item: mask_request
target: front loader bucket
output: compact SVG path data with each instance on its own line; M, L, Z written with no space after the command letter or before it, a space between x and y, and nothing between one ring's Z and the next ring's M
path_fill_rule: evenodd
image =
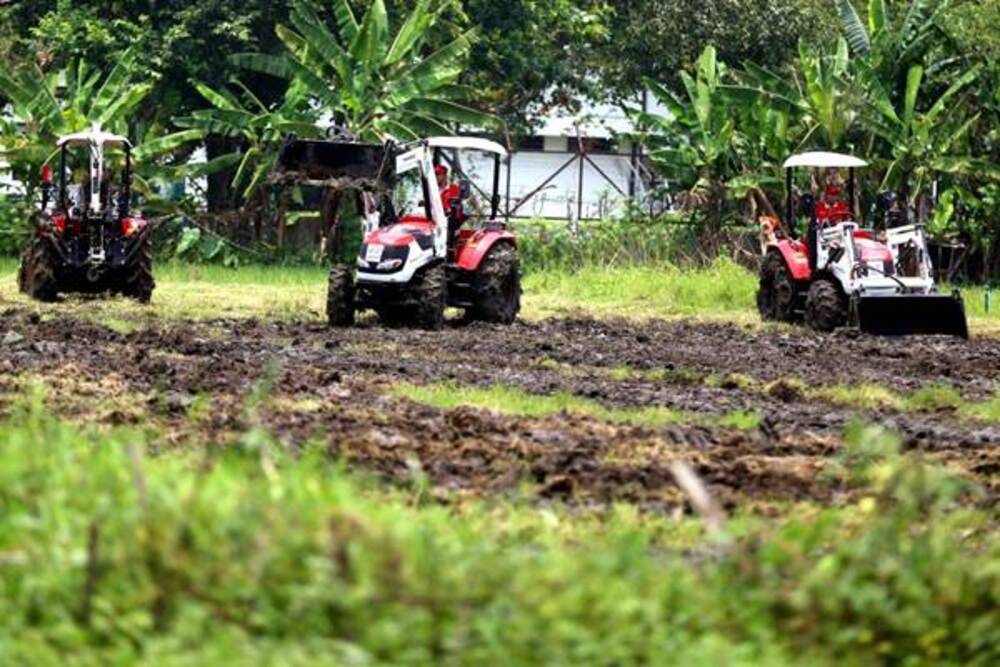
M387 147L379 145L340 141L308 140L294 140L285 144L280 151L276 167L276 174L279 178L318 181L355 181L359 185L375 186L390 180L394 167L393 160L387 158Z
M949 335L969 339L968 328L963 299L957 292L951 295L935 294L855 297L851 302L850 315L850 324L869 334L894 336L913 335Z

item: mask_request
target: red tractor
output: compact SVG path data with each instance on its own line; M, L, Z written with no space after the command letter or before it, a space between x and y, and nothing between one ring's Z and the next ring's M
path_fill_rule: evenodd
M757 301L762 319L790 322L803 321L816 330L829 331L846 325L868 333L890 335L939 334L969 337L962 297L957 292L947 295L938 293L928 252L924 227L889 212L870 228L862 227L855 212L855 170L868 165L861 159L832 153L816 152L794 156L785 162L787 186L786 217L788 228L776 219L763 220L763 257ZM827 183L818 200L812 191L800 196L800 211L807 220L805 235L794 239L795 209L793 202L794 170L801 167L822 170L835 177L837 170L848 169L848 191L844 194L836 178Z
M42 205L38 223L31 242L23 253L19 273L19 286L21 291L40 301L54 301L60 293L73 292L97 293L110 292L123 294L144 303L149 302L153 290L151 228L142 217L130 213L131 169L131 147L127 138L103 132L96 126L91 131L65 136L58 141L59 155L57 182L53 183L52 167L46 163L42 170ZM121 176L117 183L106 163L116 159L120 162Z
M295 141L285 147L278 164L282 179L329 188L354 189L362 228L362 243L353 267L334 263L329 278L327 313L330 326L350 326L358 310L373 309L384 323L434 329L442 327L446 306L464 309L467 319L504 324L513 323L519 311L521 291L516 239L499 215L501 202L499 191L501 166L508 152L501 146L484 138L442 137L421 140L398 146L391 143L381 147L350 142L324 141ZM485 156L492 171L492 194L488 198L488 214L478 220L467 204L475 186L463 171L470 153ZM460 178L451 184L442 179L449 167Z

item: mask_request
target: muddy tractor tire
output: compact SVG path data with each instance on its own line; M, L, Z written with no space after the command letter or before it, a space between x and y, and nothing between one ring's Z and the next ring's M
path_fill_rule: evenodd
M520 281L519 261L516 248L512 244L504 243L494 247L483 260L476 277L475 288L475 305L469 309L469 319L499 324L512 324L520 311L521 286Z
M806 305L806 322L809 327L819 332L829 332L846 325L848 320L848 303L847 298L838 284L830 278L820 278L813 283L808 293Z
M153 254L151 238L148 231L141 240L125 276L125 282L121 290L123 295L134 299L140 303L149 304L155 285L153 274Z
M350 269L343 265L334 265L330 271L328 281L328 290L326 307L328 322L331 327L345 327L352 326L355 321L355 291L354 278Z
M445 268L443 264L436 264L421 271L415 276L411 288L413 305L413 321L420 328L430 330L437 330L442 328L444 324L444 314L447 297L447 285Z
M58 295L58 287L57 268L59 264L59 258L50 240L44 236L35 236L23 253L19 270L19 286L22 292L36 300L44 302L52 302L56 300Z
M796 318L795 308L796 292L794 282L783 258L779 253L769 252L763 261L760 273L757 300L758 311L764 321L794 322Z

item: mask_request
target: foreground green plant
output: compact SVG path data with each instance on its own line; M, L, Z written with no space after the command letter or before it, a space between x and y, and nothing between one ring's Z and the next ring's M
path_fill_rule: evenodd
M145 451L157 435L121 429L102 434L49 419L36 401L0 428L0 645L11 664L277 664L490 665L579 664L858 664L870 662L987 665L1000 660L1000 554L988 516L956 504L967 491L944 473L898 454L897 442L882 432L858 429L850 435L849 464L871 494L854 508L804 511L777 521L732 521L715 537L698 538L655 517L644 518L627 508L577 518L528 506L476 504L454 507L423 504L418 474L413 489L390 491L360 484L316 446L290 457L261 430L248 432L239 448L221 452L199 447L150 457Z

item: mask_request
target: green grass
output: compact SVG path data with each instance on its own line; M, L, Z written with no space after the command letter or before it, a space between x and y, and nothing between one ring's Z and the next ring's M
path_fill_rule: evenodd
M1000 391L995 398L983 401L966 401L954 387L944 384L933 385L922 388L910 394L902 394L879 385L863 384L859 385L832 385L818 389L804 389L804 394L809 397L825 400L838 404L873 411L888 408L902 412L947 410L966 418L986 422L1000 422Z
M630 424L655 427L671 423L714 423L740 429L750 429L758 427L760 418L756 412L737 411L716 417L658 407L629 408L610 408L596 401L582 398L568 392L559 392L551 394L534 394L510 386L496 385L486 388L440 383L427 385L398 384L393 386L392 392L398 396L446 409L465 406L491 410L505 414L529 417L542 417L562 413L586 416L613 423Z
M704 268L685 268L669 264L634 266L589 266L576 271L560 270L528 272L523 279L522 317L531 320L555 316L623 317L636 319L675 318L734 322L745 325L760 325L755 305L756 276L731 260L721 259ZM324 268L307 266L242 266L238 268L169 262L155 266L157 285L151 306L140 308L125 299L98 300L70 297L65 303L54 306L33 304L42 314L67 312L97 319L140 322L157 318L180 318L201 319L226 318L323 319L325 308L326 274ZM982 291L973 289L966 291L973 335L1000 335L1000 303L987 314L981 309ZM9 257L0 259L0 302L31 303L17 292L15 281L17 262Z
M449 408L468 406L492 410L506 414L530 417L542 417L562 413L584 415L611 422L655 426L682 421L691 418L687 414L661 407L633 409L616 409L608 408L595 401L584 399L567 392L561 392L545 395L533 394L511 387L499 385L486 388L445 384L419 385L402 384L393 386L393 394L438 407Z
M526 275L524 288L530 311L538 315L587 314L603 316L647 317L671 317L722 318L740 321L756 319L755 302L756 279L748 270L728 260L719 260L709 267L701 269L684 269L669 265L625 268L586 268L574 273L550 272Z
M710 535L692 518L656 517L625 506L599 511L566 511L530 502L468 502L444 507L431 499L417 461L411 486L389 490L349 474L320 447L303 445L293 457L262 430L248 431L235 449L195 441L180 449L164 448L156 432L115 429L103 432L49 419L36 400L0 424L0 637L4 664L37 666L133 664L178 665L813 665L876 664L993 665L1000 659L1000 549L989 513L956 505L962 487L946 473L898 453L898 441L872 429L854 431L845 463L866 491L859 503L836 510L794 506L779 518L734 516Z

